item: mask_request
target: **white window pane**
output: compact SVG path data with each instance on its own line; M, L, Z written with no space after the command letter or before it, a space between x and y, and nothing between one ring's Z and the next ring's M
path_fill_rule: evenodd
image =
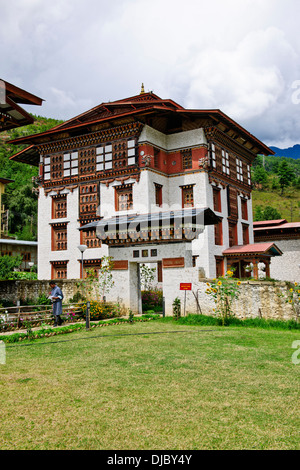
M135 163L135 157L132 157L128 158L128 165L134 165Z
M77 175L78 173L78 168L72 168L71 172L72 174L73 175Z
M50 177L50 173L48 173L44 175L44 180L50 180L51 176Z
M135 146L135 141L134 140L130 140L129 142L128 140L128 148L131 148Z
M106 171L108 169L112 169L112 162L110 161L111 162L107 162L106 161L105 166Z
M135 155L135 149L129 149L128 152L128 157L131 157Z
M50 165L51 160L50 157L45 157L44 162L45 165Z
M106 145L105 148L105 153L112 152L112 145Z
M97 147L96 150L96 154L98 155L103 154L103 147Z
M50 164L49 166L45 166L44 170L46 174L47 173L50 172Z
M112 159L112 153L108 153L110 154L105 154L105 161L111 161Z
M96 166L97 171L103 171L104 167L103 163L98 163Z
M78 152L76 151L77 152L72 152L71 156L72 160L77 159L78 159Z
M65 163L64 161L64 169L66 169L70 168L70 161L66 161Z
M70 170L68 169L69 170L64 170L64 177L70 176Z
M71 162L72 169L74 167L78 167L78 160L75 160Z
M70 160L70 154L64 154L64 161L66 161Z
M103 162L103 155L97 155L96 160L97 163L99 163Z

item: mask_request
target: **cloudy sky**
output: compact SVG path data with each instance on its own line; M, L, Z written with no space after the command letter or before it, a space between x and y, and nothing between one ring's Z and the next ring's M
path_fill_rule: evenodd
M30 112L48 117L68 119L103 102L125 98L139 93L143 81L146 91L152 91L162 98L170 98L187 108L208 109L219 108L268 145L285 147L300 143L300 35L299 30L300 0L110 0L9 0L0 0L0 77L45 99L42 107L29 107Z

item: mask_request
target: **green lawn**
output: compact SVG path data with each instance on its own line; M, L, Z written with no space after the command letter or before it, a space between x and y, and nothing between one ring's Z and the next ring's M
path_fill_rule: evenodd
M20 343L6 345L6 365L0 365L1 418L0 445L1 450L29 449L40 450L53 449L160 450L237 449L299 449L299 381L300 365L292 364L292 343L300 338L298 331L263 330L258 328L179 325L168 319L141 323L120 325L37 340L31 345Z

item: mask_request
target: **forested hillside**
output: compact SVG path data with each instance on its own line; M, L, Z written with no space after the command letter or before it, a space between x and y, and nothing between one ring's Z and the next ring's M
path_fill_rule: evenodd
M43 132L59 124L61 121L56 120L33 115L35 120L34 124L0 133L0 177L14 180L14 182L7 185L5 194L3 197L4 208L9 210L8 234L16 238L26 240L36 240L37 234L37 196L32 190L33 186L32 177L37 176L39 168L28 165L11 161L9 157L23 149L25 146L16 146L5 143L8 141L26 135Z
M284 218L291 222L300 221L300 159L272 156L264 157L258 156L255 161L252 170L252 180L254 187L252 195L253 199L253 204L254 220L268 220Z

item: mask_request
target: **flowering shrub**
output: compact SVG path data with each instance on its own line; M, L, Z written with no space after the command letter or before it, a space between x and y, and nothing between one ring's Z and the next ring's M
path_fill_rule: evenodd
M292 306L294 311L297 316L300 316L300 285L296 282L293 283L295 284L290 284L290 286L287 294L287 298L286 302L290 303Z
M220 317L222 320L222 324L225 325L227 321L232 315L232 304L233 300L238 298L239 294L239 288L241 281L233 279L233 271L228 270L224 277L221 277L217 279L213 279L212 283L207 283L206 294L211 296L216 304L216 308L214 310Z
M156 289L152 290L142 291L142 299L143 311L152 310L162 310L163 300L163 294L162 290Z
M121 309L119 305L120 304L113 304L95 301L91 301L90 304L90 319L93 320L98 320L112 318L117 317L121 315ZM85 302L82 306L84 316L86 312L87 302Z

